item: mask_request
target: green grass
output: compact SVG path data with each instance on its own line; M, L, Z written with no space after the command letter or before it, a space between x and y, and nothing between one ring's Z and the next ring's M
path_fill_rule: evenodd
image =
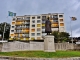
M34 57L41 58L39 57L44 58L57 58L58 56L58 58L71 57L80 57L80 51L62 51L50 52L38 51L18 51L14 52L0 52L0 56L8 56L21 57Z

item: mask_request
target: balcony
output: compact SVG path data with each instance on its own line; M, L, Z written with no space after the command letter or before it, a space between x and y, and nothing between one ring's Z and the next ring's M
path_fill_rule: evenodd
M30 22L24 22L24 24L30 24Z
M53 20L58 20L58 18L53 18Z
M42 21L42 23L45 23L45 21Z
M45 33L45 29L42 29L42 33Z
M24 23L18 22L17 21L15 25L22 25Z
M46 20L46 16L42 16L42 20Z
M42 24L42 26L45 26L45 24Z
M22 36L19 38L29 38L29 34L28 36Z
M58 28L60 26L58 25L51 25L52 28Z
M20 29L29 28L31 26L21 26L19 27L14 28L17 29L15 30Z
M37 27L41 27L41 24L37 24Z
M30 20L30 17L25 17L24 20Z
M23 31L25 32L21 31L15 31L16 34L24 34L22 33L27 34L25 33L29 34L29 31Z

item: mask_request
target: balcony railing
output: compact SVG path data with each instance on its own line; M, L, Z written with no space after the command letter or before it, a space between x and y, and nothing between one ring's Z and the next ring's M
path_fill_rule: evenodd
M42 23L45 23L45 21L42 21Z
M45 29L42 29L42 32L45 33Z
M23 33L21 34L25 33L23 34L29 33L29 31L25 32L20 31L22 32L20 32L16 31L14 32L18 34Z
M15 27L15 29L20 29L25 28L29 28L31 26L22 26L20 27Z
M58 28L59 26L60 25L53 26L55 25L50 26L53 28Z

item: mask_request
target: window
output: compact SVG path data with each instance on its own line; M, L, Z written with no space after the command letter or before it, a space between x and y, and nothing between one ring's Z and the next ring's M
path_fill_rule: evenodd
M42 29L45 29L45 26L42 26Z
M63 19L60 19L60 22L63 22Z
M42 29L38 28L37 27L37 31L40 31Z
M35 20L32 20L32 23L35 23Z
M25 20L30 20L30 17L24 17Z
M37 24L37 27L41 27L41 24Z
M35 32L35 29L31 29L31 32Z
M35 19L35 17L32 17L32 19Z
M17 19L13 18L13 22L14 21Z
M40 23L40 20L37 20L37 23Z
M11 27L14 28L14 26Z
M11 30L11 32L14 32L14 30Z
M64 26L64 23L60 23L60 26Z
M22 20L24 18L17 18L17 20Z
M46 16L42 16L42 19L46 19Z
M45 23L44 19L42 22L43 23Z
M16 24L14 23L16 22L12 22L12 25Z
M10 34L10 36L14 36L14 34Z
M42 24L42 27L46 25L44 24Z
M33 36L35 36L35 33L30 34Z
M32 27L35 27L35 25L32 25Z
M37 36L40 36L40 33L37 33Z
M59 17L63 17L63 15L59 15Z
M53 20L53 22L58 22L58 20Z
M58 18L58 16L57 15L53 15L53 18Z
M37 16L37 19L40 19L40 16Z

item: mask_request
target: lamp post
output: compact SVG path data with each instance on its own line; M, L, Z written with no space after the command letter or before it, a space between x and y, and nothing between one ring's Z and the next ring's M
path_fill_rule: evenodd
M71 39L73 45L73 41L72 30L72 20L70 16L70 21L71 19L70 23L71 35Z
M6 23L4 23L4 26L3 35L2 42L4 38L5 29Z

